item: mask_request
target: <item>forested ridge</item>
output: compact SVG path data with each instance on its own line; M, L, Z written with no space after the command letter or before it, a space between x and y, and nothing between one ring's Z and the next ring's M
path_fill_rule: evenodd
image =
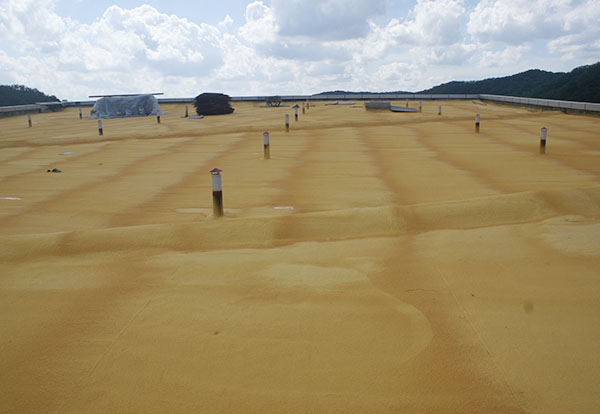
M594 64L579 67L567 73L561 72L552 72L534 69L506 77L491 78L477 81L454 81L442 84L416 93L423 94L491 94L511 96L600 103L600 62ZM350 94L369 93L363 92L330 91L322 94L341 93ZM410 92L394 91L385 93L412 93Z
M579 67L567 73L560 72L556 73L536 69L505 77L487 79L479 81L469 81L461 82L455 81L443 84L421 92L421 93L444 94L491 94L548 99L590 102L600 102L600 63Z
M49 96L34 88L30 88L23 85L0 85L0 106L8 106L32 104L39 102L58 102L59 100L54 96Z

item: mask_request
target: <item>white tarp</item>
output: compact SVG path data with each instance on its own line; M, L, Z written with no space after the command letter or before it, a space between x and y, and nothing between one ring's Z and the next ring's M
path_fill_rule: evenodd
M146 95L106 97L100 98L94 105L90 113L90 118L111 118L158 115L163 115L157 100L153 95L145 94Z

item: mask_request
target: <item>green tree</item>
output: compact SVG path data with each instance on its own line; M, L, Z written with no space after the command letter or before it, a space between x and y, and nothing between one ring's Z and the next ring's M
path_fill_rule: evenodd
M0 85L0 106L7 106L31 104L39 102L59 102L59 99L54 96L48 96L36 89L27 87L23 85Z

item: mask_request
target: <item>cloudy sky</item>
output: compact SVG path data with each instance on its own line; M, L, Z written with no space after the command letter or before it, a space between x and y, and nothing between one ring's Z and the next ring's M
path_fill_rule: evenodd
M206 91L223 92L233 96L281 94L310 94L328 90L377 91L418 91L452 80L475 80L495 76L503 76L534 68L555 71L569 71L575 67L600 61L600 0L257 0L136 1L130 0L0 0L0 84L23 84L67 100L86 99L88 95L110 93L164 92L166 97L191 97Z

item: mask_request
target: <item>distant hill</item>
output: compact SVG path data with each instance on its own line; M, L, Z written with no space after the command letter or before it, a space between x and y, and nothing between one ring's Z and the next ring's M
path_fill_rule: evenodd
M31 104L39 102L60 102L55 96L48 96L36 89L34 89L21 85L0 85L0 106L7 106Z
M370 94L374 93L386 95L389 94L412 94L415 92L401 91L390 91L384 92L362 91L359 92L355 91L350 91L336 90L334 91L329 91L321 92L317 94L312 95L314 96L325 95L331 95L340 94L351 95Z
M600 62L591 65L581 66L567 73L560 72L556 73L536 69L505 77L487 79L479 81L453 81L416 93L431 94L495 94L499 95L563 100L600 103ZM355 92L333 91L321 93L326 94L342 93L347 94L359 94L368 92ZM412 92L393 91L395 92L384 92L384 94L410 93Z
M479 81L453 81L439 85L427 90L420 93L435 94L494 94L512 96L531 97L542 98L542 96L536 96L536 92L543 94L554 83L561 74L536 69L509 76L498 78L491 78Z
M600 63L579 67L567 73L561 72L557 73L539 70L531 70L510 76L498 78L492 78L479 81L453 82L446 83L421 92L435 94L492 94L562 100L589 102L600 102Z

